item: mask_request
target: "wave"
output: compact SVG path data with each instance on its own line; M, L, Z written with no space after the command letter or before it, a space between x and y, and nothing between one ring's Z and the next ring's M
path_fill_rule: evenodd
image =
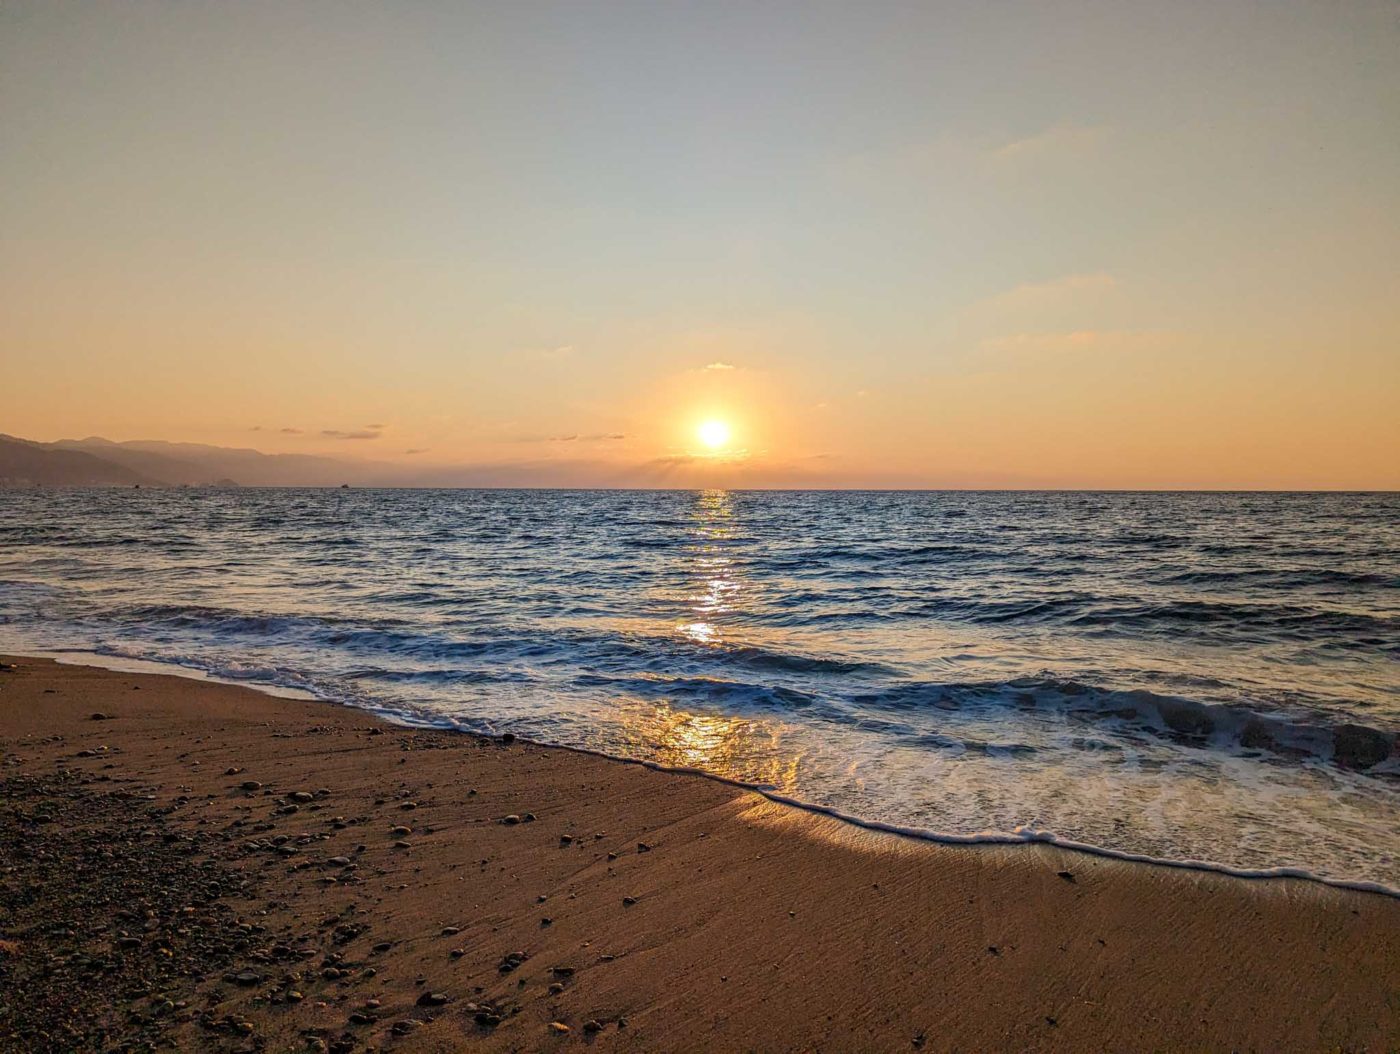
M978 707L1012 706L1025 710L1054 710L1076 718L1125 722L1138 729L1189 746L1208 747L1257 756L1264 754L1295 761L1319 760L1375 775L1400 776L1400 738L1395 731L1356 722L1343 713L1321 712L1306 719L1275 713L1262 713L1242 705L1208 702L1158 693L1143 688L1121 689L1102 688L1078 681L1047 676L996 682L951 683L908 682L883 691L852 696L858 706L900 711L938 709L954 711Z

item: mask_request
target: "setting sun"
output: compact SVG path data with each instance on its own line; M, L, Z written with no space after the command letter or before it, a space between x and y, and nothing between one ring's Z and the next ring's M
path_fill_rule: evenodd
M730 427L726 422L719 420L708 420L699 425L697 432L698 437L705 446L712 450L717 450L722 448L728 443L731 433Z

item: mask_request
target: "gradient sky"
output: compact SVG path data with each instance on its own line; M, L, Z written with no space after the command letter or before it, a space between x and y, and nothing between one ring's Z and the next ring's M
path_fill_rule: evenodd
M1398 488L1400 484L1400 9L1393 3L995 3L42 3L0 5L0 431L32 438L163 438L434 465L490 465L582 484ZM703 456L694 429L705 418L727 419L734 437L723 457Z

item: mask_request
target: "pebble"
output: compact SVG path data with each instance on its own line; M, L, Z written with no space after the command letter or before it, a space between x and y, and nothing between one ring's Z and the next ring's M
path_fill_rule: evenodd
M310 792L302 791L297 791L289 795L290 799L295 802L302 803L308 803L314 800L314 796Z
M650 852L652 848L650 845L644 842L637 842L637 853L643 853Z
M263 785L258 781L254 780L245 780L240 785L241 789L248 791L256 791L262 788Z
M592 1033L596 1033L602 1031L604 1026L601 1022L595 1019L591 1019L586 1021L583 1027L585 1032Z
M634 905L638 902L638 898L631 896L624 896L622 901L625 907Z
M561 1035L568 1034L570 1031L570 1027L558 1021L554 1021L549 1026L552 1032Z
M1075 875L1071 872L1066 870L1058 871L1056 876L1070 883L1075 883L1076 881Z
M516 814L510 814L503 817L499 822L505 825L516 825L521 823L521 817Z
M398 825L391 828L390 833L392 837L406 837L412 833L411 828L402 825Z
M461 931L460 927L452 926L446 926L441 929L440 934L442 936L453 936L459 934Z
M418 807L416 802L410 801L405 801L400 804L399 809L406 811L410 811L414 810Z
M553 982L548 987L548 991L550 994L557 995L563 993L565 990L565 985L560 982Z
M417 998L416 1004L421 1007L435 1007L445 1005L448 1001L448 995L436 992L425 992Z

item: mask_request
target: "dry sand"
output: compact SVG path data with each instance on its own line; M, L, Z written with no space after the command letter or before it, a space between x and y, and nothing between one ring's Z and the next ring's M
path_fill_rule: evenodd
M698 777L668 774L564 750L393 726L350 708L272 698L244 688L14 658L0 674L0 778L0 1050L124 1050L552 1051L581 1045L625 1051L1388 1050L1400 1043L1400 900L1292 879L1252 880L1124 862L1042 846L948 847L864 830Z

